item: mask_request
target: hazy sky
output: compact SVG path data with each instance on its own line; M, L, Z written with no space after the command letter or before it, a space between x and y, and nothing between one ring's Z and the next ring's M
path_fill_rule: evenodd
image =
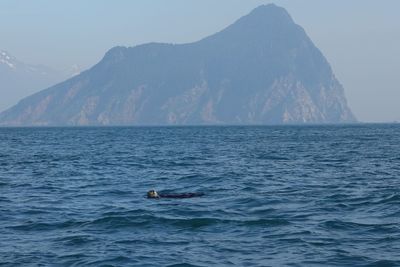
M304 27L311 38L327 57L340 81L344 85L349 104L358 118L363 121L387 121L400 120L400 0L278 0L274 1L264 0L92 0L0 0L0 48L7 51L26 63L43 64L59 69L64 69L76 64L86 68L98 62L106 51L116 45L132 46L152 41L175 43L192 42L220 30L259 5L273 2L287 9L297 23Z

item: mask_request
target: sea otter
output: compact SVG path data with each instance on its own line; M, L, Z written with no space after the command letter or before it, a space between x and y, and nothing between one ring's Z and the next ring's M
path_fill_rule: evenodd
M204 193L185 193L173 194L169 194L157 193L157 191L153 190L151 190L147 192L147 198L188 198L199 197L204 195Z

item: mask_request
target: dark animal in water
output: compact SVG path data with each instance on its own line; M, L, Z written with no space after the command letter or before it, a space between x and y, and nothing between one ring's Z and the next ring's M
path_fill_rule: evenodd
M204 193L185 193L173 194L169 194L157 193L157 191L153 190L151 190L147 192L147 197L150 198L178 198L176 199L187 198L200 197L204 195Z

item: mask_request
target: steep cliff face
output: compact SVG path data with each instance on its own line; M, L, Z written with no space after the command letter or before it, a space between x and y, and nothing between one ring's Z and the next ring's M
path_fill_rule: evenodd
M107 52L103 59L92 68L69 80L24 99L17 105L0 115L0 125L113 125L196 124L269 124L292 123L337 123L354 122L355 118L348 106L344 94L344 90L333 74L331 67L300 26L296 25L285 10L274 5L260 6L227 28L216 34L194 43L179 45L152 43L129 48L123 47L116 47Z

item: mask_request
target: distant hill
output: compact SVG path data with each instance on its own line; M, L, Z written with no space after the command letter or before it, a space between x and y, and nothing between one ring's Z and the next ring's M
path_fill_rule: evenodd
M293 123L346 123L356 121L346 101L343 88L334 75L328 62L299 25L295 24L288 13L282 8L272 5L266 5L257 8L220 32L194 43L178 45L157 43L146 44L130 48L122 47L115 47L108 51L102 60L92 68L64 82L26 98L10 109L0 114L0 125L174 125L203 124L270 124Z
M0 111L4 110L12 105L17 103L20 99L51 85L61 81L67 77L61 73L48 67L27 64L20 61L17 58L5 51L0 50Z

